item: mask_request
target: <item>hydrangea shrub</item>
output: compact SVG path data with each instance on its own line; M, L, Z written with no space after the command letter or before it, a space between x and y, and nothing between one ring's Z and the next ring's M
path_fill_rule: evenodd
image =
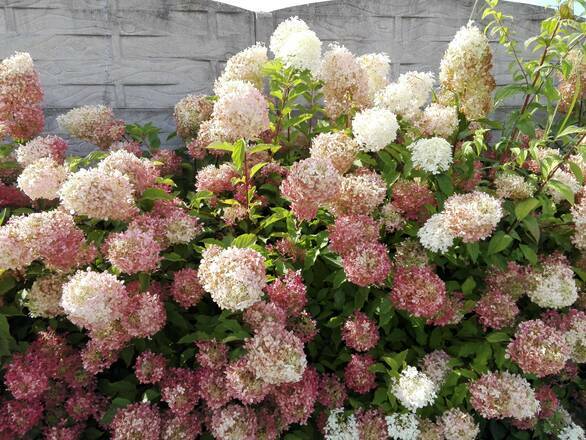
M106 106L83 106L58 117L59 125L72 136L100 147L86 157L67 155L68 142L58 136L43 136L42 87L30 55L19 52L0 63L0 233L0 438L189 440L194 438L231 440L276 439L440 440L505 439L584 439L586 336L586 236L585 23L574 18L565 2L541 24L541 33L527 43L536 57L524 59L506 16L489 0L484 11L486 30L471 22L457 32L442 58L437 79L432 72L407 72L392 80L386 53L356 55L337 43L326 47L301 18L293 17L278 25L267 48L260 43L231 57L209 96L188 95L175 105L174 117L181 148L164 150L158 127L121 122ZM512 58L512 84L496 90L492 69L492 36ZM498 121L491 111L516 94L522 105Z

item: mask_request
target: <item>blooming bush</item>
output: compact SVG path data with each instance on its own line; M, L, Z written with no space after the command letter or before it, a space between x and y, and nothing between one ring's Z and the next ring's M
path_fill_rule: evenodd
M187 96L175 106L176 134L183 143L179 150L161 149L160 131L152 125L125 124L105 106L83 106L58 117L58 123L72 136L100 147L84 158L66 154L67 142L56 136L40 136L44 119L39 106L43 93L31 57L19 52L0 64L0 120L5 141L0 152L0 438L91 439L328 439L582 439L586 398L582 363L586 362L586 234L586 166L584 22L574 20L566 3L542 23L542 32L528 43L537 58L524 59L496 0L487 1L488 36L496 37L512 59L512 83L493 93L492 52L484 31L471 22L458 31L441 61L438 85L431 72L406 72L393 81L389 77L389 57L383 53L356 56L340 44L324 47L316 34L298 17L279 24L267 48L259 44L234 55L214 85L214 96ZM522 107L508 112L504 122L491 119L493 108L520 94Z

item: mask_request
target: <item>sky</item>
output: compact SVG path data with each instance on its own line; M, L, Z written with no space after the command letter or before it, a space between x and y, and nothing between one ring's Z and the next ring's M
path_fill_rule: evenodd
M221 2L231 4L246 9L258 12L267 12L296 5L321 2L326 0L220 0ZM507 0L514 2L531 4L543 6L553 6L557 4L557 0Z

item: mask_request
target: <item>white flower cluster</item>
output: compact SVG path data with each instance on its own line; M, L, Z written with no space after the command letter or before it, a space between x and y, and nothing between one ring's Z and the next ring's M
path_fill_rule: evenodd
M257 89L262 90L263 86L263 78L262 69L268 60L267 49L263 44L259 43L245 49L228 59L223 73L218 79L214 88L227 81L238 80L247 81L253 84Z
M310 153L311 157L324 159L329 159L337 170L343 174L350 168L359 150L359 146L356 140L340 131L329 133L321 133L313 138L311 144Z
M278 25L271 37L270 42L270 49L274 54L276 58L282 60L287 67L292 67L300 69L307 69L316 74L319 69L321 57L321 42L315 33L311 31L305 22L297 17L291 17Z
M444 436L446 440L474 440L480 432L479 426L475 422L473 417L469 414L457 408L453 408L443 413L438 422L441 427Z
M390 84L378 92L375 96L375 105L381 107L386 108L399 115L409 120L414 119L420 112L420 108L427 103L431 96L433 85L435 81L433 73L429 72L418 72L412 71L400 75L397 81Z
M34 64L32 58L29 53L23 52L15 52L15 54L7 58L3 59L0 65L0 79L8 75L15 75L13 74L21 75L34 73Z
M360 440L360 435L354 414L345 415L343 408L337 408L332 410L331 410L324 428L324 438L327 440Z
M447 171L452 163L452 145L447 141L440 137L435 137L428 139L419 139L406 147L411 151L413 164L417 167L432 174L438 174Z
M432 215L419 230L417 234L422 246L433 252L445 253L453 245L454 237L448 230L446 222L447 218L441 213Z
M413 413L407 413L403 414L395 413L385 418L387 425L387 432L391 439L398 440L417 440L420 434L418 417Z
M122 312L120 305L127 295L124 284L113 275L105 272L79 271L63 286L63 294L61 300L61 304L69 319L76 325L92 330L101 330L120 317Z
M362 111L356 114L352 122L352 128L355 139L360 144L363 151L380 151L387 145L395 140L399 127L396 116L392 111L382 108L371 108Z
M85 215L92 218L110 220L126 220L135 214L137 210L133 196L134 188L127 176L116 170L108 173L98 168L84 169L70 175L61 188L59 194L62 204L65 208L79 215Z
M581 187L579 183L573 174L561 169L556 170L551 179L552 180L559 182L569 188L572 193L575 194L579 191ZM563 194L558 189L551 185L547 185L547 193L551 196L555 203L560 203L564 198Z
M495 177L496 195L500 198L515 200L522 200L531 197L535 191L535 187L531 183L526 181L523 176L511 173L500 173Z
M235 311L244 310L260 300L263 294L263 290L266 285L266 277L264 259L261 254L252 249L232 247L225 249L214 246L204 250L198 273L201 284L205 290L210 293L212 298L220 308Z
M38 278L33 284L30 289L23 291L23 303L29 310L29 315L32 317L54 318L64 314L64 310L61 306L62 287L67 278L59 273Z
M558 437L559 440L586 440L586 435L582 427L572 422L568 425L567 425L559 432Z
M401 373L399 378L394 380L391 390L395 396L405 407L414 412L418 409L433 403L436 397L436 387L434 383L429 377L412 366L408 366Z
M52 158L44 157L26 166L19 176L17 180L18 187L29 197L33 200L41 199L52 200L58 197L59 190L67 178L68 172L66 167L56 162Z
M357 58L358 63L362 69L366 72L368 79L368 89L369 97L372 101L376 93L388 84L388 78L390 70L390 60L387 54L383 53L369 53L361 56Z
M420 117L417 119L416 124L425 136L436 136L444 138L450 137L458 127L459 121L456 107L452 106L446 106L436 103L430 103L423 111Z
M23 144L20 144L15 151L18 163L25 167L33 163L42 158L52 157L55 158L56 149L54 145L62 143L65 150L68 147L64 140L56 136L50 135L45 137L37 137Z
M572 268L567 265L561 264L546 264L541 272L537 273L535 277L534 287L526 293L533 302L541 307L558 309L572 305L578 299L578 291Z
M138 157L134 154L126 150L121 149L112 152L98 164L98 168L107 174L114 173L117 171L127 176L135 191L135 195L140 195L147 188L154 185L158 172L153 162L147 159Z

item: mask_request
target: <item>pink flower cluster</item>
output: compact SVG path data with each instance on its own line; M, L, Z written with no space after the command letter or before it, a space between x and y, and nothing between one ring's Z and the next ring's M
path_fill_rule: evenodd
M447 300L446 288L444 283L441 279L433 270L430 266L401 267L397 269L394 276L392 289L390 297L393 303L398 309L407 311L415 316L432 319L438 315L442 310Z
M45 430L54 434L70 432L70 437L54 437L76 439L88 419L93 418L99 422L106 409L107 401L96 393L96 383L88 372L83 368L80 353L66 343L65 337L49 331L39 333L36 339L24 353L14 355L7 365L4 380L6 386L13 398L0 402L0 438L24 438L33 427L46 425ZM74 423L65 428L69 418ZM54 428L48 427L55 424Z
M44 127L44 114L40 104L43 98L43 94L38 75L34 68L33 61L28 53L17 52L12 56L5 59L0 63L0 123L2 127L2 136L8 135L17 140L26 140L31 139L40 133Z
M476 304L475 311L481 324L486 328L490 328L499 329L513 325L515 319L519 312L518 308L515 301L512 297L497 290L491 290L484 295Z
M342 338L348 347L358 351L367 351L376 346L379 340L379 335L376 323L365 314L359 311L355 311L353 315L346 320L342 329Z
M112 109L102 105L87 105L75 108L64 114L57 117L57 121L60 127L72 136L96 145L100 148L104 150L108 149L113 143L119 141L123 136L125 132L125 125L124 121L115 119Z

